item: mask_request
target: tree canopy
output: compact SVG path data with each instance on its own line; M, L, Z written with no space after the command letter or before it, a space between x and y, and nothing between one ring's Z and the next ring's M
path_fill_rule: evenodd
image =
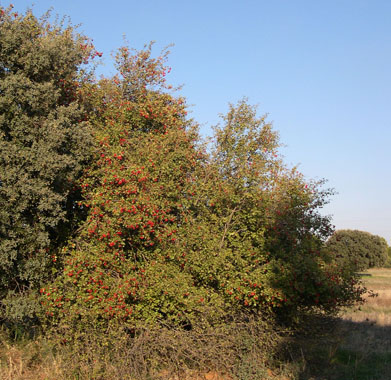
M47 17L39 20L30 12L20 16L10 8L1 10L0 23L0 295L2 299L27 292L31 288L36 288L51 275L58 248L64 243L72 232L76 215L75 201L81 196L74 183L81 174L91 154L92 141L89 127L85 120L85 113L79 94L80 83L86 80L86 73L82 69L83 64L91 57L93 50L87 38L75 33L71 26L49 24ZM17 308L35 308L27 302L19 303Z
M335 256L336 261L341 265L351 265L359 270L362 270L374 267L381 267L386 264L388 257L388 246L386 240L379 236L371 234L367 232L356 230L338 230L328 239L326 244L331 253Z

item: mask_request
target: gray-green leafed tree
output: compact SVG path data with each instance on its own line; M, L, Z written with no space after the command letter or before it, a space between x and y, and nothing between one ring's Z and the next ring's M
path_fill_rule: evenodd
M327 247L334 256L337 263L344 265L352 266L358 270L363 270L374 267L381 267L385 265L387 261L387 256L388 246L386 240L380 236L374 235L364 231L352 230L338 230L330 237L326 243Z
M0 295L3 319L33 315L35 304L29 301L29 294L54 272L59 248L69 235L75 223L75 203L79 195L74 184L88 161L91 149L88 124L85 120L86 114L81 105L80 89L88 76L87 71L81 69L96 52L88 40L74 31L73 27L60 22L49 23L49 15L38 20L29 10L20 16L10 8L0 8L0 245Z

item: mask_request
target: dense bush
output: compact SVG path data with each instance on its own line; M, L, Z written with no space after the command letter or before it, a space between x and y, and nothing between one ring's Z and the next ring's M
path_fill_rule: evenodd
M80 196L74 185L89 157L90 133L86 123L82 121L85 116L78 94L79 84L87 79L86 74L80 68L92 54L92 47L85 37L74 33L72 26L51 25L46 18L39 20L29 12L22 16L12 11L12 6L6 9L0 7L0 295L3 318L18 318L34 314L37 304L31 301L32 291L36 292L41 282L47 280L55 266L57 250L67 239L73 230L76 209L75 202Z
M328 239L326 245L338 264L344 266L352 266L358 270L362 270L374 267L381 267L386 264L388 257L388 246L386 240L379 236L371 234L367 232L355 230L338 230Z
M363 291L352 267L339 267L322 245L331 232L329 220L318 213L331 192L321 190L322 182L306 182L298 170L287 168L278 153L279 137L272 127L245 99L231 106L216 129L212 145L204 144L198 135L196 122L187 118L186 100L176 96L167 81L166 52L154 59L151 45L136 53L125 47L119 50L116 59L118 72L115 76L95 81L80 66L97 54L89 41L75 33L71 27L51 26L46 19L39 21L30 13L20 16L3 9L0 28L1 60L0 210L1 296L8 317L25 315L37 310L47 326L61 332L63 339L78 338L86 332L118 332L120 327L132 334L138 328L164 325L187 330L208 329L229 323L238 318L244 321L254 315L266 315L289 322L300 312L322 311L328 313L359 300ZM40 283L40 309L27 301L23 294L33 297ZM13 293L17 295L16 302L9 301Z
M331 230L328 219L320 216L317 210L324 204L329 193L319 190L320 183L306 183L298 171L286 169L278 154L278 136L264 117L257 117L256 109L243 100L236 105L231 105L221 127L216 128L213 146L203 147L197 134L195 122L186 119L185 99L173 97L165 80L165 55L153 59L150 47L134 54L122 47L117 55L118 75L101 81L86 90L94 103L95 113L91 120L96 140L95 158L80 181L84 199L79 205L89 213L87 219L62 253L66 257L64 270L54 282L42 288L42 300L48 324L70 331L102 328L105 332L119 324L130 329L139 325L162 323L192 329L196 325L210 326L223 323L236 314L261 312L289 320L298 311L322 310L330 312L359 298L361 290L356 289L357 280L351 272L342 270L333 264L321 246Z

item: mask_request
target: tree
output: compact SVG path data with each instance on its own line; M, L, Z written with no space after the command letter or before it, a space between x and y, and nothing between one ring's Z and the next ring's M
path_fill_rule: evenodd
M332 230L329 219L320 215L319 210L328 200L332 190L322 190L323 182L307 182L297 170L287 168L278 154L279 142L278 135L264 117L257 117L256 108L248 105L245 99L234 105L230 105L229 112L223 117L224 125L216 129L216 137L211 162L220 179L221 191L211 190L216 223L220 225L217 234L220 238L219 248L224 251L232 269L223 282L233 301L262 312L270 311L275 315L288 320L298 312L319 310L330 312L359 298L361 290L356 293L358 278L348 271L341 271L333 264L322 246Z
M64 23L50 24L48 14L39 20L29 11L25 14L19 15L10 8L0 8L0 296L4 318L32 316L37 307L36 303L27 301L32 291L50 277L56 266L58 249L67 239L77 219L75 202L81 197L74 184L90 157L91 138L88 125L85 121L86 114L80 102L79 89L82 82L88 81L88 72L81 67L96 53L88 39L76 33L72 26L64 26Z
M387 263L388 247L386 240L379 236L371 234L367 232L355 230L338 230L327 240L326 245L328 249L334 256L336 262L343 266L351 266L357 270L363 270L374 267L381 267Z

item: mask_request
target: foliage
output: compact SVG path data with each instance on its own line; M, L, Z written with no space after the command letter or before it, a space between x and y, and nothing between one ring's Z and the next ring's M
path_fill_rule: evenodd
M57 251L73 231L77 217L74 203L80 196L74 185L89 157L90 134L78 93L80 83L88 79L88 72L81 68L95 53L91 44L85 37L75 33L73 27L60 23L52 25L48 22L49 14L39 20L29 12L19 15L10 8L0 8L0 295L5 319L19 319L25 316L33 316L37 308L34 296L41 282L49 279L57 265L56 260Z
M338 230L327 241L326 245L335 258L335 262L343 266L351 266L357 270L362 270L374 267L381 267L386 264L388 253L388 246L386 240L379 236L371 234L367 232L355 230Z
M264 378L266 371L263 352L276 347L279 339L274 332L276 319L290 324L304 313L332 313L361 299L364 289L353 266L339 264L323 245L332 231L329 219L318 212L333 191L322 189L324 182L307 182L296 168L288 169L278 153L279 137L265 117L257 117L257 110L244 99L229 108L209 145L201 140L194 120L187 118L186 100L177 96L167 82L167 50L155 58L152 54L152 44L139 51L120 48L116 57L118 74L96 81L84 65L98 55L90 41L62 23L51 25L47 16L38 21L30 12L19 16L10 8L0 10L0 293L3 317L9 322L26 320L38 314L48 337L60 338L60 349L82 353L70 376L105 376L110 366L101 366L100 355L112 355L116 362L127 348L130 355L121 371L132 363L139 376L160 376L154 370L200 369L201 363L240 378ZM14 328L14 335L24 335Z
M196 134L184 119L185 112L184 101L162 91L165 87L164 77L167 69L164 65L164 56L155 59L150 57L151 47L132 56L127 48L121 49L117 57L121 78L115 77L111 80L102 80L99 84L88 89L90 97L94 99L97 112L91 122L94 128L97 145L94 162L86 171L80 183L85 200L79 205L88 211L88 217L74 241L63 251L63 255L68 255L64 271L57 284L42 291L49 306L49 313L66 323L68 316L78 326L80 319L104 325L111 320L155 320L164 315L181 320L180 311L206 296L200 288L188 298L186 292L193 286L191 276L182 270L183 258L183 248L177 238L180 229L184 228L188 204L195 191L195 184L191 177L198 153L194 148Z
M390 268L391 266L391 248L389 245L387 252L387 259L385 265L386 267Z
M185 99L173 96L165 80L168 69L165 64L166 53L153 59L150 46L132 54L128 48L121 48L117 56L118 75L84 87L95 110L90 119L96 141L95 157L79 182L84 197L79 206L89 214L77 234L60 253L65 259L65 268L56 280L41 289L47 323L58 328L65 326L73 333L91 328L116 329L118 325L132 329L136 326L160 323L188 329L225 323L235 314L260 312L277 316L290 321L297 312L316 310L329 312L359 299L362 291L352 273L339 268L332 263L321 245L331 231L328 219L320 216L317 211L325 202L329 192L319 190L320 183L306 183L300 173L286 168L278 154L278 136L264 117L258 118L255 109L244 100L231 107L223 118L224 126L215 128L215 144L208 150L201 144L194 121L186 119Z
M220 247L230 252L231 272L226 275L226 290L231 297L248 307L273 313L288 320L303 311L318 310L330 312L343 305L359 299L362 289L356 288L359 280L351 272L338 268L331 262L327 253L322 248L322 243L331 232L329 219L320 215L319 210L326 202L332 190L322 190L323 181L307 183L296 168L288 169L283 163L277 152L279 145L278 136L264 117L258 118L256 114L256 108L249 106L244 99L235 106L231 105L228 114L224 117L225 125L221 128L216 128L216 142L212 161L217 170L218 176L223 179L222 192L214 191L214 206L213 213L217 214L219 226L217 234L221 236Z

